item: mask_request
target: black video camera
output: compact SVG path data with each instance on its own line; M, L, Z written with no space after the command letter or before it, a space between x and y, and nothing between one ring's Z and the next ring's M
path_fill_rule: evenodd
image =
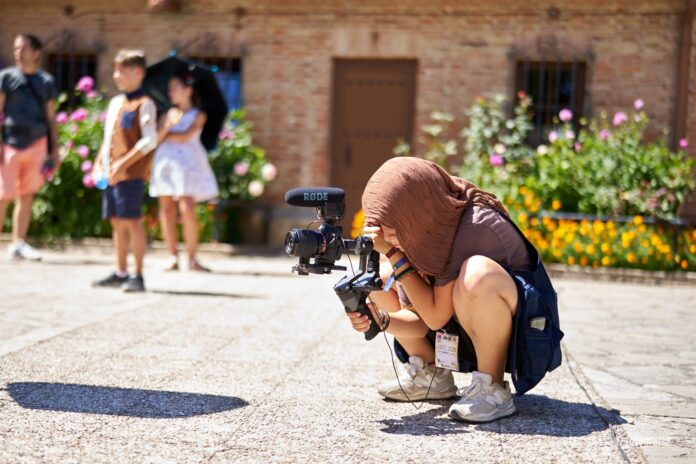
M373 250L372 240L367 237L358 237L354 240L343 238L343 229L339 224L345 213L345 192L338 188L297 188L286 192L285 201L292 206L315 207L320 225L315 229L291 229L287 234L285 240L285 252L290 256L297 256L300 262L291 269L300 275L317 274L329 274L334 270L348 270L345 266L335 265L344 252L360 256L359 272L353 276L345 276L334 286L334 290L341 301L346 312L357 312L368 317L372 323L365 335L366 340L372 340L380 331L380 327L367 305L366 300L370 292L382 290L382 282L379 272L380 253Z

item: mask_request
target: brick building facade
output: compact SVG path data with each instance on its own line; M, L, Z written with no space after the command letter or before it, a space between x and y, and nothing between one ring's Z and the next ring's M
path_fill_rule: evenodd
M283 218L282 193L289 188L301 185L326 185L332 183L332 163L348 153L336 153L333 110L336 60L381 60L413 62L415 75L411 132L426 120L433 109L454 113L460 126L465 122L463 114L477 96L498 93L513 97L519 82L519 62L552 62L577 63L583 68L582 111L588 115L630 109L636 97L644 100L656 133L665 128L696 143L696 46L689 46L696 29L691 29L693 0L589 0L584 2L504 0L498 2L435 0L368 1L268 0L180 0L176 11L152 12L144 0L74 0L70 1L32 0L21 2L0 0L0 57L6 64L11 62L11 39L16 32L34 32L45 41L47 52L91 53L94 57L99 85L113 88L110 77L111 57L121 47L143 48L151 60L166 56L174 48L182 55L225 57L241 61L243 102L255 128L256 141L279 168L280 176L270 187L266 198L278 205L276 217Z

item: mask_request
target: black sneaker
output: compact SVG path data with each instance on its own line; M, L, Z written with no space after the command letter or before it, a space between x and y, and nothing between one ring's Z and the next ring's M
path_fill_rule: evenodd
M93 287L107 287L116 288L120 287L128 280L128 276L119 276L116 272L112 272L108 277L95 281L92 284Z
M145 292L144 280L141 274L135 274L137 275L132 275L128 277L126 281L122 283L121 288L124 292Z

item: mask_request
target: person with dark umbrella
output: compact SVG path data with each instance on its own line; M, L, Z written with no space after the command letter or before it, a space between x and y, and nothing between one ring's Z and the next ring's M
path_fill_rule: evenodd
M201 102L193 73L188 70L171 76L167 82L167 91L168 101L172 106L167 112L159 131L160 144L156 152L150 186L150 195L159 199L159 212L164 238L171 256L171 261L167 266L166 270L179 270L178 258L177 205L182 218L184 236L188 257L188 266L191 271L210 271L197 260L198 234L198 224L196 212L196 203L211 200L219 196L219 192L214 174L208 162L206 148L201 139L208 120L208 114L201 109ZM216 136L219 131L219 125L215 130Z

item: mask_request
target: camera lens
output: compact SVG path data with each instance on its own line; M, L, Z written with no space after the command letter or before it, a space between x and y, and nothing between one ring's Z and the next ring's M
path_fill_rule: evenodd
M285 240L285 252L290 256L295 256L305 258L309 258L323 253L325 241L322 233L316 231L303 229L291 229L287 234Z

